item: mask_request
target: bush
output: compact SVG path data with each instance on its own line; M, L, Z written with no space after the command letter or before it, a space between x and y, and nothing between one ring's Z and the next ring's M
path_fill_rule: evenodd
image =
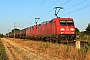
M89 23L87 28L86 29L86 34L90 35L90 23Z
M3 36L3 34L0 34L0 38L4 37Z

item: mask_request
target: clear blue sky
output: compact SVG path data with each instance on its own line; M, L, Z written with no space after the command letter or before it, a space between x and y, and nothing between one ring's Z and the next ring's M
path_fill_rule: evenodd
M8 32L8 28L10 32L14 27L14 22L16 22L16 28L23 29L30 26L35 24L35 19L36 17L40 17L41 19L37 22L39 23L52 19L55 17L54 14L54 10L53 8L57 6L60 6L64 8L65 9L63 9L59 12L58 16L63 17L69 17L73 18L75 22L75 26L81 31L85 30L86 26L87 28L88 23L90 23L90 0L0 0L0 33L6 34Z

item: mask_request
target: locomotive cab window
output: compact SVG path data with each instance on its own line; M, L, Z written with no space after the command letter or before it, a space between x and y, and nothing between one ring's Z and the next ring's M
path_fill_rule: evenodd
M60 25L73 25L73 21L60 21Z
M66 25L66 21L60 21L60 25Z
M67 21L67 25L73 25L73 21Z

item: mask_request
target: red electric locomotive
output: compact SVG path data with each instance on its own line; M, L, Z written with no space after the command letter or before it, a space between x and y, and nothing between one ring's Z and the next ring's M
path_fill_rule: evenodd
M43 22L42 24L34 25L34 26L27 29L26 32L26 37L33 38L41 39L46 40L58 41L63 40L74 40L76 37L76 32L73 19L71 18L55 18L50 21Z
M15 34L17 38L28 38L40 40L56 41L67 40L69 40L70 41L75 39L76 37L76 32L73 19L71 18L55 18L50 21L46 21L40 24L36 25L33 26L19 31ZM10 34L10 38L11 37L15 36L12 34L14 33Z
M73 40L76 38L76 32L73 19L71 18L55 18L53 21L54 26L53 26L52 30L53 28L53 34L56 34L54 35L60 39L64 39Z

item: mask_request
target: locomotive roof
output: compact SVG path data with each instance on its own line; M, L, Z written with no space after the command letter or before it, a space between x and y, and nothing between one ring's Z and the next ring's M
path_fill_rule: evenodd
M54 18L49 21L45 21L40 24L46 24L53 21L55 19L61 19L59 20L63 19L62 20L68 19L66 20L74 20L71 18L62 18L58 17L60 18Z
M65 20L63 19L71 20L74 18L53 18L56 19L60 19Z
M49 21L45 21L40 24L45 24L49 23Z

